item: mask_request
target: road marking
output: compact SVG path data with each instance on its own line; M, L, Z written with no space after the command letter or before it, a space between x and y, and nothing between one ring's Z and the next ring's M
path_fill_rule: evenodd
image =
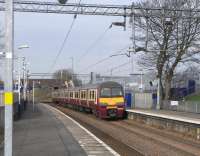
M82 129L89 135L92 137L104 147L115 156L121 156L109 146L101 140L98 138L92 133L87 129L80 124L72 118L68 116L59 110L51 106L52 109L58 112L66 117L72 121Z

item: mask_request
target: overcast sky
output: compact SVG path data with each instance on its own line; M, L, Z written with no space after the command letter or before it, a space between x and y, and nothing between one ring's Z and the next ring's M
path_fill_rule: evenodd
M78 15L71 33L66 44L64 49L61 54L54 69L51 69L52 72L58 69L65 68L71 68L71 62L70 57L74 57L74 64L75 72L88 73L92 71L99 73L106 74L110 74L109 69L124 63L130 61L128 57L124 56L113 57L104 62L85 71L84 69L94 63L95 63L104 58L131 44L130 38L131 34L129 25L127 25L127 29L125 32L122 27L114 27L108 30L104 37L91 49L85 57L80 58L84 53L101 34L109 27L112 22L117 21L123 21L123 17L94 16ZM30 64L29 68L32 73L39 72L48 72L55 58L73 19L73 15L50 14L28 13L15 13L15 49L22 44L27 44L31 47L29 49L25 49L20 52L20 56L26 56L28 61ZM124 1L116 0L82 0L82 3L99 4L121 4L130 5L132 2L132 0L122 0ZM119 70L113 71L113 75L126 75L130 73L130 69L131 65L127 65ZM3 25L3 13L1 13L2 18L1 19ZM72 0L68 2L77 2L77 0ZM135 68L136 71L136 65Z

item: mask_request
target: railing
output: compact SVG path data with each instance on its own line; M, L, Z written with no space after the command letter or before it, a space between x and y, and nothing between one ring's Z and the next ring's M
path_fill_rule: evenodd
M4 125L4 110L3 97L3 92L0 92L0 127L3 127Z
M166 110L180 111L185 112L196 113L200 113L200 101L178 101L178 105L171 105L171 101L163 101L163 106L162 108Z
M0 92L0 107L4 106L3 105L3 92Z

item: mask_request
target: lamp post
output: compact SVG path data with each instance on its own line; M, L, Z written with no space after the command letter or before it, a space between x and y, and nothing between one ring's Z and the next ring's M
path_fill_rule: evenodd
M74 72L74 59L75 58L71 57L70 56L71 62L72 71Z
M19 56L18 59L18 98L19 108L18 112L19 110L19 117L21 114L21 64Z
M71 59L71 63L72 73L72 82L74 79L74 57L70 57L69 59Z
M28 75L29 70L27 70L27 65L29 65L29 63L25 62L25 59L23 59L23 95L24 105L24 109L26 109L27 97L27 89Z
M21 113L21 107L22 109L21 104L21 58L24 62L25 61L25 57L17 57L18 61L18 95L19 109L19 116ZM22 45L18 46L18 48L19 50L27 48L29 48L29 46L27 45Z
M37 81L33 80L32 83L32 108L34 113L35 109L35 85L41 84L40 83L40 81Z
M33 106L33 113L35 110L35 81L33 80L32 88L32 92L33 100L32 98Z
M25 86L24 88L25 84L25 80L24 78L25 74L25 70L24 72L25 68L24 66L25 64L25 57L17 57L18 61L18 93L19 107L19 115L21 112L22 107L21 104L21 62L22 60L23 76L23 92L25 92ZM29 47L28 45L21 45L17 47L18 51L26 48L30 48ZM24 96L25 98L25 94L23 97L23 101L25 99Z
M13 57L14 33L14 17L13 4L13 0L6 0L5 3L5 62L4 81L4 96L5 112L4 141L4 156L12 156L13 152L13 106Z

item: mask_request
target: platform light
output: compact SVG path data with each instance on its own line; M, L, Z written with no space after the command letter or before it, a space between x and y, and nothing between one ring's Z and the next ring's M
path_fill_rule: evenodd
M5 52L0 51L0 56L5 55Z
M59 0L57 1L61 4L67 4L65 3L69 0Z
M21 45L17 48L20 49L29 48L29 46L27 45Z

